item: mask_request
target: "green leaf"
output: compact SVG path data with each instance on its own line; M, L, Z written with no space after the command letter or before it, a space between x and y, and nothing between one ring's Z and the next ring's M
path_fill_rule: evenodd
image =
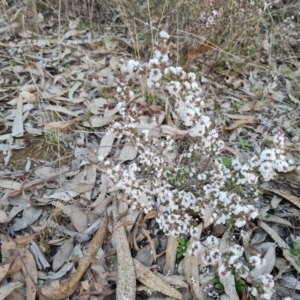
M244 288L244 285L236 285L236 290L240 292L244 290L245 286Z
M223 165L226 167L230 167L232 163L232 160L230 158L226 157L225 156L222 160Z
M76 81L72 88L69 90L68 97L73 103L74 101L73 96L76 91L82 84L82 82L80 81Z
M240 279L241 280L237 280L236 283L235 281L236 285L245 285L245 281Z
M212 282L215 284L220 283L220 279L219 278L215 278L211 280L213 281Z
M179 244L181 245L185 245L185 239L183 238L179 238L177 239Z
M297 256L298 254L298 250L294 249L291 249L290 252L292 255Z
M223 284L219 283L215 285L215 288L219 290L221 289L225 289L224 288Z

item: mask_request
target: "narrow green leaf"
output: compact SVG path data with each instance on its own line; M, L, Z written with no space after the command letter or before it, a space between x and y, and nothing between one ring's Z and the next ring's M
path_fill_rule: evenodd
M74 94L77 90L82 84L82 82L80 81L76 81L75 83L69 91L68 96L71 101L74 102L74 97L73 99Z

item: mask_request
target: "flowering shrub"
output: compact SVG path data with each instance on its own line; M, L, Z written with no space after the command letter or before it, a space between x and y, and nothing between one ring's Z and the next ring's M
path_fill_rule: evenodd
M106 173L128 197L128 202L133 208L147 213L154 209L159 211L157 222L166 235L179 236L184 234L194 237L198 236L197 227L200 218L211 212L210 223L232 225L242 227L251 219L257 218L258 213L255 203L259 196L257 188L260 177L264 180L274 179L278 172L286 172L294 169L294 163L284 155L284 141L283 132L279 130L273 139L274 148L264 150L258 155L253 155L247 163L242 163L236 158L225 164L220 157L224 148L224 142L219 139L218 131L213 126L213 122L204 112L203 91L194 72L187 73L180 67L172 66L168 56L173 45L168 43L169 35L163 30L160 34L160 42L154 50L154 57L144 64L133 60L123 63L121 70L125 80L118 81L117 94L118 102L117 106L122 119L110 126L108 132L113 133L116 137L134 145L139 155L136 161L126 166L124 164L100 160ZM209 252L205 259L206 264L216 264L219 260L223 262L218 270L219 276L227 276L233 268L242 272L248 271L240 260L244 249L236 244L225 253L220 253L216 249ZM167 116L150 103L145 104L144 101L136 101L138 88L142 91L146 99L152 99L166 106ZM198 240L191 247L188 255L195 255L204 248ZM250 258L250 267L259 267L265 263L261 258L254 256ZM206 241L209 247L216 245L219 241L213 237L208 237ZM162 123L165 117L168 125ZM268 291L272 290L271 284Z

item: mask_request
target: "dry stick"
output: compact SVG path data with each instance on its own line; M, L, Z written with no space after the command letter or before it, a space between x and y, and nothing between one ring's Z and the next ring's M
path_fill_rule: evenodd
M118 215L119 217L117 206L117 202L116 197L113 202L113 215L116 229L114 231L116 243L118 262L118 271L117 294L117 300L123 300L121 299L132 300L136 300L136 276L135 269L133 261L129 247L127 238L125 228L119 220L117 223Z
M79 262L77 270L73 273L69 279L60 284L58 288L50 285L42 287L40 290L40 299L45 300L53 299L54 300L62 300L67 298L71 296L75 292L79 285L82 277L87 270L90 266L100 247L104 241L107 233L108 221L107 215L105 216L100 227L94 236L91 242L88 247L86 254L84 256Z

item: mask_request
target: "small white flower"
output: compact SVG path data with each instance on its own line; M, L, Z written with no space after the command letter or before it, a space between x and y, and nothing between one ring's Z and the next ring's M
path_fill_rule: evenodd
M166 31L162 31L159 33L159 37L163 39L169 39L170 37L170 36Z
M223 278L229 276L230 274L229 270L228 270L224 264L222 264L218 269L219 276Z

